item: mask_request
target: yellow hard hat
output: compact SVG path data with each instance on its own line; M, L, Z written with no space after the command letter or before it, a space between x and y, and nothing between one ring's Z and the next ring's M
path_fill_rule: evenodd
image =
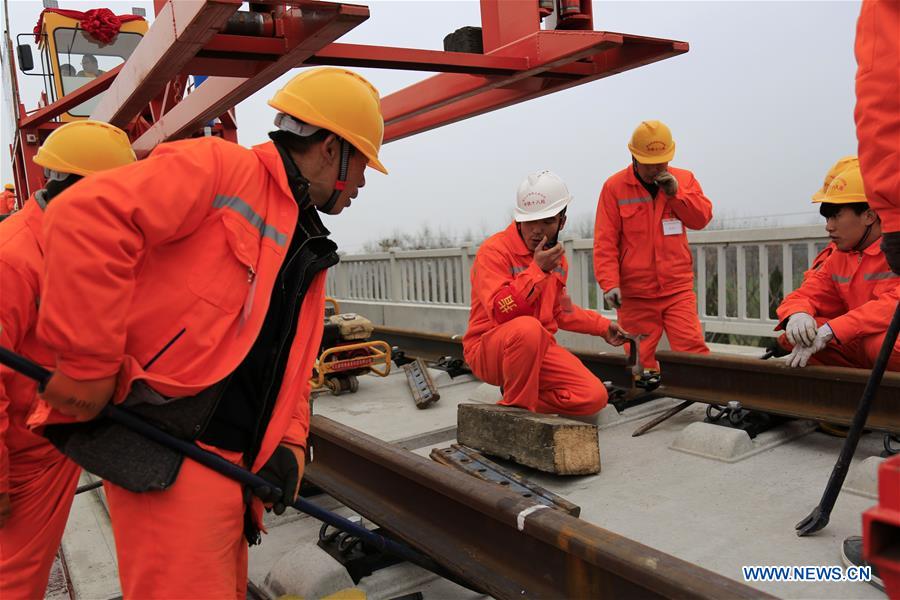
M15 189L15 187L12 183L8 183L4 185L4 189L6 190L10 190L10 191Z
M353 71L335 67L323 67L305 71L294 77L269 100L268 104L277 110L289 115L302 122L323 128L343 138L367 157L369 165L387 175L387 170L379 160L378 155L383 140L384 122L378 90L367 80Z
M97 172L129 164L137 160L125 131L107 123L88 119L67 123L52 132L38 150L33 160L38 165L56 171L84 176Z
M663 122L656 120L642 122L633 132L628 148L638 162L644 164L657 164L671 161L675 152L675 146L670 129Z
M821 202L825 196L827 190L834 177L844 171L852 167L857 167L859 163L857 155L848 155L838 160L831 168L825 177L822 188L812 196L813 202Z
M820 200L812 200L816 203L838 204L863 203L868 203L865 193L862 176L859 166L857 165L843 171L833 178L828 188L823 196Z

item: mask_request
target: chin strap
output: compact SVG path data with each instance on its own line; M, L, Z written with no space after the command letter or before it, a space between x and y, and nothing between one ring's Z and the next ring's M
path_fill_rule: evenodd
M341 142L340 151L340 161L338 177L335 183L333 191L329 199L324 206L317 209L324 213L329 214L336 204L339 197L346 187L349 167L349 160L354 148L344 139L340 138Z
M861 252L861 248L868 238L870 234L873 224L866 227L865 234L861 238L857 244L853 247L852 251Z

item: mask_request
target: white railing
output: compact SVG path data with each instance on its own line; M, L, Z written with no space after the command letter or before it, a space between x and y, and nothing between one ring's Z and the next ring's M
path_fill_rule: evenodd
M821 225L788 228L704 231L688 233L694 259L695 281L700 317L708 332L762 336L771 335L776 322L774 311L781 299L800 284L803 273L826 242ZM394 251L364 255L345 255L329 275L328 294L339 299L377 303L415 304L436 307L466 307L471 294L469 271L477 248L473 244L459 248L409 251ZM564 241L570 268L567 291L577 304L611 316L615 313L602 305L602 292L593 275L592 239Z

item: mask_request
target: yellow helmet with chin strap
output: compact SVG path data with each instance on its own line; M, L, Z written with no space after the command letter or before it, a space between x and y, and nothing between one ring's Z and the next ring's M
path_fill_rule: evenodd
M88 119L67 123L51 133L40 147L33 160L37 164L52 171L83 176L129 164L137 160L125 131L107 123Z
M835 176L852 167L858 167L859 161L857 155L848 155L838 160L831 168L826 175L821 189L812 196L812 202L822 202L831 183Z
M383 140L384 122L378 90L367 80L353 71L335 67L322 67L308 70L296 75L269 100L269 105L301 122L327 130L341 137L367 157L368 165L387 175L387 170L378 157Z

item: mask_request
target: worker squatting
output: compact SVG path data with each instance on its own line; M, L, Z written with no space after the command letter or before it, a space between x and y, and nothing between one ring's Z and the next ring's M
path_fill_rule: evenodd
M270 141L249 149L212 137L163 144L138 162L122 130L90 120L65 124L49 136L35 157L47 183L0 225L0 344L54 371L41 394L33 382L3 367L0 375L0 598L41 598L66 521L81 465L102 475L107 495L124 598L245 597L248 545L259 542L264 505L279 513L294 501L304 469L309 421L309 376L322 336L325 273L339 258L317 213L340 214L364 185L366 166L387 172L378 157L384 130L378 91L361 76L341 68L317 68L293 77L268 103L277 111ZM479 378L503 387L503 404L591 419L607 402L605 387L553 338L559 328L600 336L615 346L640 333L643 365L658 370L653 352L664 331L675 350L707 353L698 319L686 230L703 228L712 217L712 205L691 171L668 166L676 151L670 130L658 120L639 124L628 145L632 163L608 179L600 192L594 240L595 273L607 303L618 310L618 323L576 306L566 293L567 264L559 239L572 198L564 182L548 170L529 175L518 188L514 222L481 245L472 269L471 317L464 341L465 358ZM900 131L900 2L864 2L857 35L859 160L849 156L835 164L815 198L832 242L778 310L788 364L796 368L812 363L870 367L896 300L900 259L900 172L896 140ZM267 488L246 495L238 483L97 416L108 403L122 403L183 438L278 485L280 496ZM889 368L900 369L896 350Z

